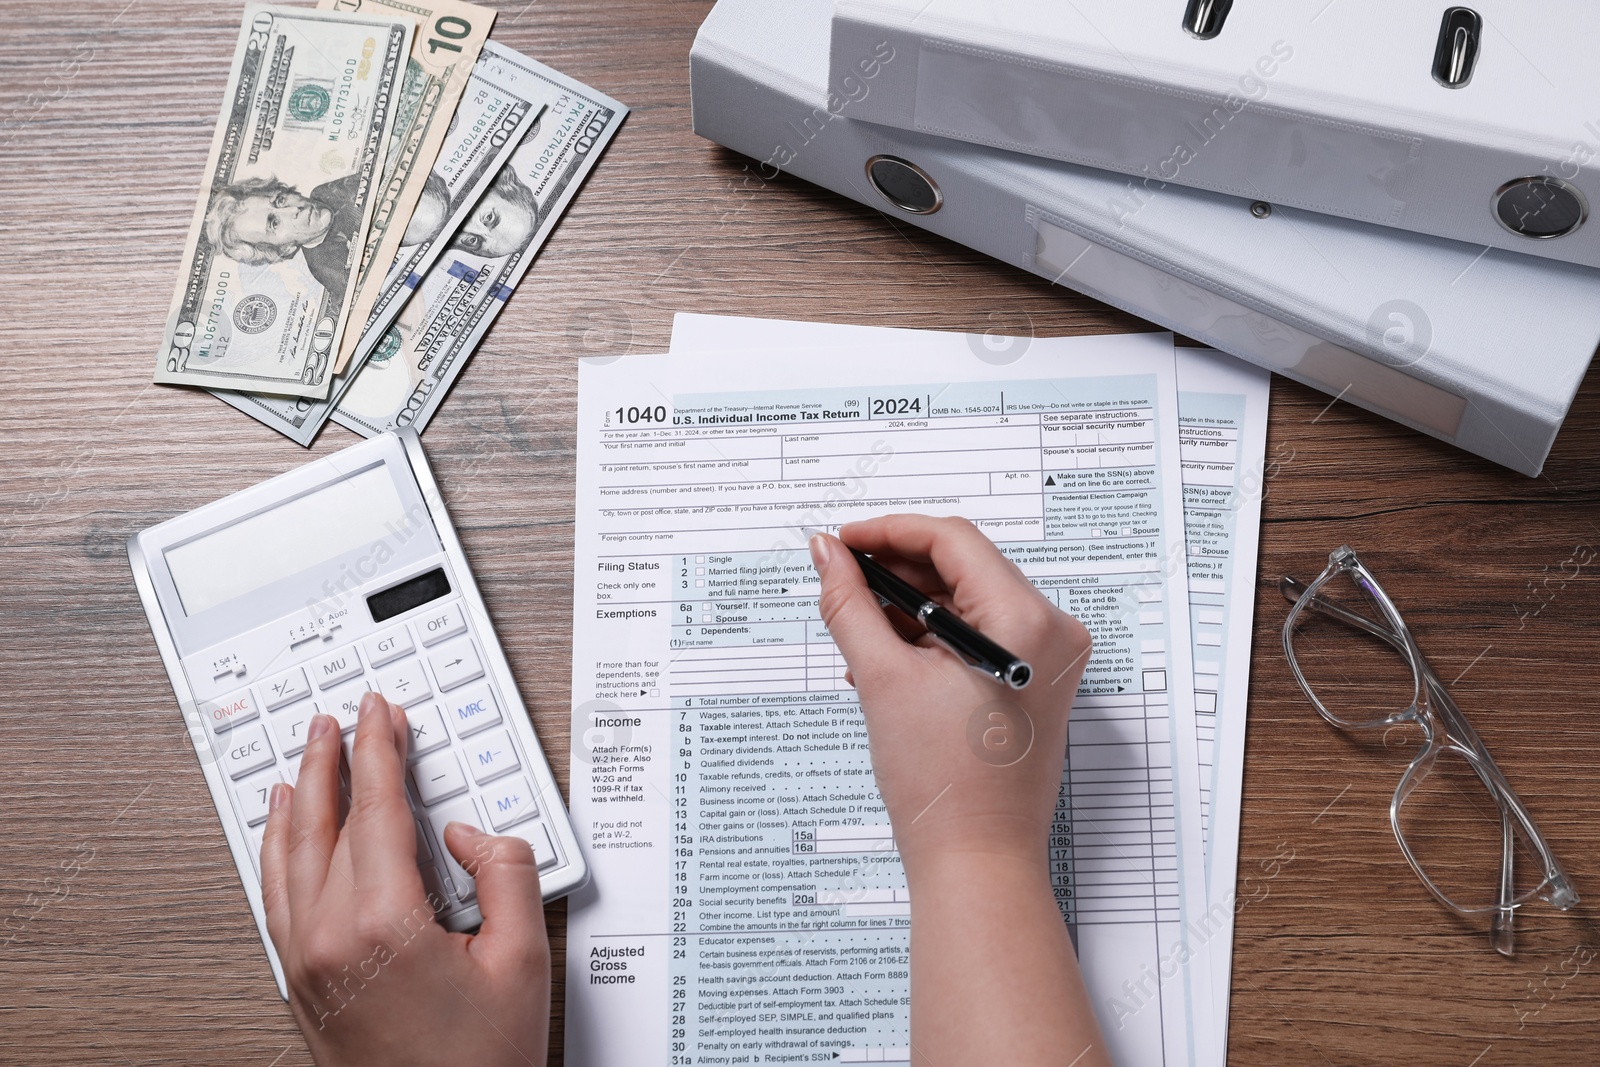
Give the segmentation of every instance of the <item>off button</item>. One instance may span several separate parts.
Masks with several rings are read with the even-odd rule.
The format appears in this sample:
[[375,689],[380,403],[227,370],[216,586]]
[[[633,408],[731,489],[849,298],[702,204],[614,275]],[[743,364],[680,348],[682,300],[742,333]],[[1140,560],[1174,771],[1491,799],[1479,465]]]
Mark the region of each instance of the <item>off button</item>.
[[464,632],[467,627],[458,603],[417,619],[416,624],[424,645],[429,646]]

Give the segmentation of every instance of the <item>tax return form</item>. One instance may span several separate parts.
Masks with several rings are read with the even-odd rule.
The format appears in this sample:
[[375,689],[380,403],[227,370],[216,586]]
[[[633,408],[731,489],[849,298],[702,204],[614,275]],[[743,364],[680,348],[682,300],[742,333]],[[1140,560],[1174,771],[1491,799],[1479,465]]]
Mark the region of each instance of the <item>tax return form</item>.
[[[1204,917],[1188,920],[1192,936],[1211,942],[1217,1062],[1225,1062],[1234,913],[1262,892],[1248,873],[1240,883],[1238,850],[1249,667],[1261,506],[1265,488],[1265,444],[1270,372],[1206,348],[1179,347],[1176,354],[1180,442],[1191,613],[1208,904]],[[897,346],[912,352],[928,341],[929,331],[679,313],[675,318],[671,350],[676,355],[722,351],[780,353],[824,346],[857,346],[877,352]],[[1029,337],[965,334],[969,349],[992,361],[1007,361],[1025,352]],[[1105,1013],[1116,1018],[1137,1004],[1118,989],[1119,1003],[1102,1005]],[[1271,871],[1270,860],[1258,866]]]
[[575,900],[569,919],[568,1054],[575,1064],[901,1062],[908,1060],[907,898],[889,827],[871,780],[864,727],[838,655],[816,615],[817,587],[799,526],[831,525],[896,509],[963,514],[979,522],[1041,588],[1088,623],[1098,642],[1076,704],[1051,859],[1060,902],[1100,1009],[1124,986],[1136,1005],[1102,1022],[1121,1063],[1208,1063],[1215,1048],[1208,945],[1183,930],[1183,902],[1204,906],[1198,771],[1173,353],[1169,334],[1041,340],[1005,366],[978,357],[958,334],[909,358],[867,360],[842,349],[765,362],[746,355],[588,359],[580,365],[572,809],[594,868],[594,890]]

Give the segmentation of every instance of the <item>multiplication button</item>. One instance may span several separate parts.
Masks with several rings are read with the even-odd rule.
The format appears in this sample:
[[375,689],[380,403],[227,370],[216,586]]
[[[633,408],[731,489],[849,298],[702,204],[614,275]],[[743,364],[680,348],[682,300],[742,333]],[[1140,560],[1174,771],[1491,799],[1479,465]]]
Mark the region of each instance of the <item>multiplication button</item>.
[[410,729],[409,755],[415,757],[432,751],[449,742],[449,736],[446,731],[437,705],[429,705],[409,709],[405,712]]

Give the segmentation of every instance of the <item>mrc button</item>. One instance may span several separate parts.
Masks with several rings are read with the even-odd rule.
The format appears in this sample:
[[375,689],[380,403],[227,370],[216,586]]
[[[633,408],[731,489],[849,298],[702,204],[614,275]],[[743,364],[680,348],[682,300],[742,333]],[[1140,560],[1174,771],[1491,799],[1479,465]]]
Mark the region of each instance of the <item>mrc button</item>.
[[501,713],[492,691],[487,684],[478,684],[452,694],[445,703],[445,717],[458,737],[464,738],[501,722]]

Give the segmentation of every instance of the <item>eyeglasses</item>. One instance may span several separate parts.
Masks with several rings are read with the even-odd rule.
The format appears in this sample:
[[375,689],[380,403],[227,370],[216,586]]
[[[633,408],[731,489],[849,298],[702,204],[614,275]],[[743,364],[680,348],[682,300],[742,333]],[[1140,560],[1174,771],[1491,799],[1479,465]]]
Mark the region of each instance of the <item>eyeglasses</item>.
[[[1514,911],[1538,897],[1564,912],[1578,904],[1578,895],[1528,812],[1415,643],[1391,598],[1352,549],[1345,545],[1330,554],[1328,566],[1308,587],[1286,576],[1279,581],[1280,592],[1293,603],[1282,629],[1284,650],[1294,676],[1317,711],[1330,723],[1344,729],[1382,731],[1385,748],[1417,749],[1390,802],[1390,821],[1400,848],[1423,884],[1447,907],[1464,916],[1491,914],[1491,943],[1503,956],[1514,954]],[[1340,603],[1352,584],[1359,595]]]

